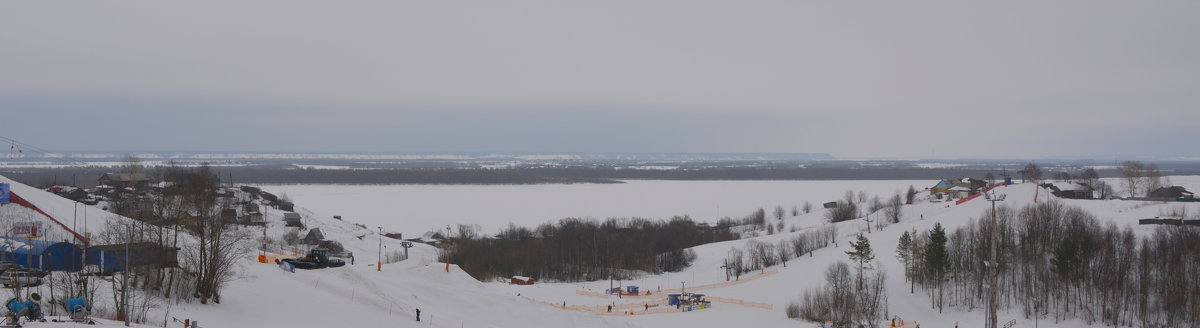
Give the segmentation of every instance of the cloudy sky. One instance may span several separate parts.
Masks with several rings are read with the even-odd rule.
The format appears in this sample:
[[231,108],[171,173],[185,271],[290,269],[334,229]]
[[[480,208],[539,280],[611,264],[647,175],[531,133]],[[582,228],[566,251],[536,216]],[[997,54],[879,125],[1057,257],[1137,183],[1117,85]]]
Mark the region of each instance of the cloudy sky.
[[622,1],[250,1],[122,2],[7,1],[0,4],[0,135],[51,150],[204,150],[341,152],[826,152],[841,157],[1036,157],[1062,155],[1117,155],[1200,156],[1200,34],[1200,1],[877,1]]

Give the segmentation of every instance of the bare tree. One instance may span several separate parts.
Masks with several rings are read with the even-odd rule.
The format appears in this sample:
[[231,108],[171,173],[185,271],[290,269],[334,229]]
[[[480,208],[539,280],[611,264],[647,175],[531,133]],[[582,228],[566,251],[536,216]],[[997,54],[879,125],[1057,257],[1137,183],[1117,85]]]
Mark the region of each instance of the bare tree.
[[1155,163],[1151,163],[1146,166],[1144,177],[1145,176],[1144,188],[1145,190],[1144,194],[1148,197],[1155,191],[1165,186],[1163,176]]
[[881,199],[877,196],[873,196],[870,202],[869,213],[873,213],[885,207]]
[[1098,188],[1098,182],[1100,181],[1100,177],[1097,171],[1093,168],[1089,167],[1081,172],[1079,176],[1084,182],[1086,184],[1094,189]]
[[1055,173],[1055,179],[1060,181],[1067,182],[1073,180],[1073,178],[1069,172],[1064,171],[1060,171]]
[[132,154],[126,154],[124,158],[120,167],[122,173],[131,174],[140,174],[144,172],[145,168],[142,164],[140,158]]
[[893,223],[897,223],[900,221],[902,213],[902,208],[904,204],[900,194],[897,193],[888,201],[887,206],[884,210],[885,216]]
[[793,257],[793,248],[789,246],[789,242],[786,240],[780,240],[778,244],[775,249],[779,264],[780,262],[785,268],[787,265],[787,261]]
[[860,216],[858,204],[854,200],[854,193],[851,191],[847,191],[845,199],[837,201],[835,207],[827,209],[825,216],[826,221],[833,223],[856,219]]
[[881,271],[870,275],[867,288],[857,289],[851,286],[849,266],[843,262],[837,262],[827,267],[825,285],[820,288],[806,291],[802,294],[800,302],[791,312],[795,312],[795,316],[811,321],[833,321],[834,325],[840,327],[860,326],[865,327],[875,325],[879,322],[885,320],[887,297],[885,286],[886,274]]
[[1121,165],[1118,169],[1122,177],[1122,181],[1125,188],[1129,193],[1131,197],[1136,197],[1136,191],[1142,189],[1146,169],[1145,164],[1135,161],[1126,161],[1121,163]]
[[740,280],[740,274],[746,272],[746,268],[744,260],[744,253],[740,248],[734,247],[730,249],[727,255],[727,267],[734,272],[736,280]]
[[1020,172],[1025,180],[1039,181],[1042,175],[1042,171],[1039,166],[1034,163],[1030,162]]

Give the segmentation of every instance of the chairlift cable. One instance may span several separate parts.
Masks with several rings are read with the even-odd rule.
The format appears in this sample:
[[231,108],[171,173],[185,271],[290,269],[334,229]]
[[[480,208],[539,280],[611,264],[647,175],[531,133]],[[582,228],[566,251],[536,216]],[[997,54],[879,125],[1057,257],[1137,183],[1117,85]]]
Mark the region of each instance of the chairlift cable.
[[[29,149],[37,153],[41,154],[44,159],[47,159],[60,162],[67,165],[74,166],[86,166],[87,163],[67,156],[65,152],[60,155],[62,156],[50,156],[52,153],[48,150],[26,143],[8,137],[0,136],[0,141],[6,141],[11,143],[10,149],[9,158],[24,157],[23,149]],[[12,153],[13,149],[17,151],[17,155]]]

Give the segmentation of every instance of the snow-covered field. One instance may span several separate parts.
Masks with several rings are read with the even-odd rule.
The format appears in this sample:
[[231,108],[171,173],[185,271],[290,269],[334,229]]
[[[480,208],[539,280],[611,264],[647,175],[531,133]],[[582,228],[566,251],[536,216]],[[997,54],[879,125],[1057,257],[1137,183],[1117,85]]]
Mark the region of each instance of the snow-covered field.
[[925,180],[784,181],[678,181],[634,180],[619,184],[470,185],[263,185],[263,189],[278,195],[284,193],[300,206],[324,215],[340,215],[346,220],[405,234],[409,236],[459,223],[480,225],[484,232],[494,232],[511,222],[519,225],[530,226],[570,217],[638,217],[666,219],[676,215],[689,215],[697,220],[712,221],[725,216],[739,218],[761,207],[769,212],[776,206],[783,206],[790,211],[792,206],[802,206],[807,200],[820,209],[821,203],[841,199],[847,190],[864,191],[869,195],[880,195],[883,199],[912,185],[920,191],[936,182]]

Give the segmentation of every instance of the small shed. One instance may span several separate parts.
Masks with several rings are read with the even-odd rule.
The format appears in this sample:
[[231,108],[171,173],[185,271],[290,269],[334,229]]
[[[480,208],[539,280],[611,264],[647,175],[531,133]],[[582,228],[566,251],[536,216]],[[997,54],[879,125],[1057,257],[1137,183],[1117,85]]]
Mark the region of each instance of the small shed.
[[221,210],[220,214],[220,218],[222,222],[229,223],[233,223],[237,221],[238,215],[237,210],[233,208],[226,208]]
[[55,186],[50,188],[50,191],[62,197],[75,201],[79,201],[83,199],[88,196],[86,191],[81,188],[69,186]]
[[835,201],[833,202],[827,202],[823,204],[823,208],[828,209],[838,208],[837,207],[837,202]]
[[303,227],[301,216],[297,213],[292,212],[284,213],[284,221],[286,222],[286,226],[293,227]]
[[1173,186],[1169,187],[1165,187],[1159,188],[1151,192],[1150,195],[1151,198],[1176,199],[1184,199],[1195,198],[1194,194],[1183,187],[1179,186]]
[[971,195],[972,191],[970,188],[962,186],[955,186],[950,188],[949,189],[949,193],[952,198],[964,198]]
[[308,233],[302,240],[303,244],[314,245],[319,243],[320,241],[325,239],[324,235],[319,228],[312,228]]
[[145,187],[149,180],[144,173],[104,173],[98,180],[99,184],[120,187],[129,187],[136,188]]
[[511,284],[518,285],[533,285],[535,281],[533,278],[521,276],[513,276],[510,281]]
[[1059,182],[1057,183],[1046,183],[1042,186],[1049,188],[1054,195],[1060,198],[1077,199],[1094,199],[1094,193],[1092,188],[1084,184],[1076,182]]
[[241,218],[242,222],[248,224],[259,224],[259,225],[263,224],[263,215],[258,212],[246,212]]
[[631,286],[626,286],[626,293],[632,295],[638,295],[639,293],[639,287],[637,286],[629,285]]

